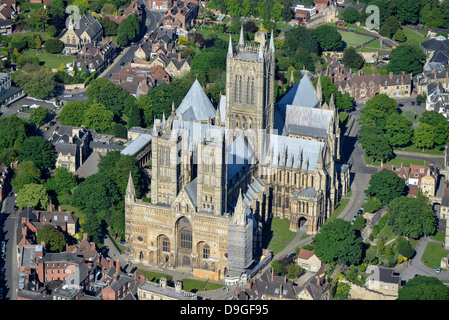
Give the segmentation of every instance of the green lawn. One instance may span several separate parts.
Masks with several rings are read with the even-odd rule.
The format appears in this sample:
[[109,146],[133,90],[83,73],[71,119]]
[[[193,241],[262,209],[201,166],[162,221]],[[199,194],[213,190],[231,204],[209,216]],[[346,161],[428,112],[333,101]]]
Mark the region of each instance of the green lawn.
[[295,237],[296,233],[289,230],[290,222],[289,220],[285,219],[273,218],[271,225],[272,238],[268,244],[268,248],[275,254],[283,250],[288,243]]
[[193,292],[211,290],[216,290],[221,288],[225,286],[224,285],[210,282],[206,282],[206,284],[205,285],[205,281],[186,278],[185,278],[181,280],[181,281],[183,285],[183,290],[189,292]]
[[344,31],[340,30],[336,30],[342,35],[342,40],[346,43],[348,47],[350,46],[355,47],[361,45],[366,42],[372,39],[371,37],[361,35],[351,32]]
[[417,147],[413,145],[402,148],[398,148],[398,150],[412,152],[428,154],[439,155],[444,155],[444,151],[443,150],[435,149],[424,149],[424,152],[422,148],[417,148]]
[[[398,157],[386,162],[384,162],[384,164],[391,165],[401,165],[409,167],[411,164],[418,165],[426,165],[430,164],[427,161],[414,159],[402,158]],[[381,161],[376,161],[372,164],[372,157],[365,154],[365,159],[367,164],[373,165],[375,166],[379,166],[381,165]]]
[[421,43],[426,41],[429,40],[429,39],[411,30],[404,28],[403,29],[403,30],[407,38],[406,43],[416,42],[420,44]]
[[145,274],[146,278],[147,281],[152,282],[158,282],[160,278],[166,278],[168,283],[172,281],[172,276],[170,275],[160,273],[149,271],[139,269],[138,271]]
[[335,205],[335,209],[333,213],[331,215],[326,222],[332,221],[338,218],[341,213],[347,205],[349,203],[350,199],[348,198],[342,198],[340,202],[339,202]]
[[440,267],[441,263],[441,258],[443,257],[447,257],[449,253],[449,250],[444,250],[443,243],[429,242],[423,254],[421,259],[422,263],[426,265],[428,267],[436,269],[438,267]]
[[57,70],[62,63],[66,63],[74,61],[74,57],[68,57],[61,54],[53,54],[39,50],[26,50],[21,53],[28,57],[38,57],[41,62],[43,62],[43,66],[54,69],[55,67]]
[[384,50],[384,49],[380,44],[380,40],[376,40],[372,42],[361,48],[357,49],[357,51],[377,51]]

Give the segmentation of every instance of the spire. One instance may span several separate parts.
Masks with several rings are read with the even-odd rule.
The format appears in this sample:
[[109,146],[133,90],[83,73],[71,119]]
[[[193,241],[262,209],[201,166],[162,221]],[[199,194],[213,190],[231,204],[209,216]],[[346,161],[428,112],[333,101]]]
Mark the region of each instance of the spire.
[[240,33],[239,44],[238,42],[239,49],[243,49],[244,47],[244,40],[243,25],[241,25],[241,29]]
[[128,184],[127,186],[125,200],[127,202],[135,202],[136,200],[136,196],[135,189],[131,173],[131,171],[130,170]]
[[316,89],[316,93],[317,97],[320,101],[320,106],[322,103],[323,99],[322,90],[321,79],[321,75],[319,75],[317,84]]
[[269,48],[269,52],[270,50],[273,54],[275,52],[274,43],[273,29],[272,28],[271,33]]
[[158,134],[157,128],[156,125],[156,118],[154,117],[153,125],[152,134],[153,136],[157,136]]
[[263,50],[263,46],[261,44],[259,47],[258,61],[261,62],[265,61],[264,60]]
[[295,85],[294,76],[293,69],[291,69],[291,73],[290,78],[289,86],[292,87]]
[[332,92],[329,103],[329,109],[331,110],[335,110],[334,96]]
[[166,129],[166,124],[165,111],[163,111],[163,116],[161,125],[161,129],[164,130]]
[[243,198],[241,188],[239,191],[239,196],[235,207],[234,214],[234,221],[237,225],[241,226],[245,226],[246,224],[246,220],[245,207],[243,202]]
[[230,33],[229,40],[229,44],[228,49],[227,58],[232,58],[233,56],[232,42],[232,38]]
[[322,152],[323,148],[322,150],[321,146],[318,154],[318,158],[317,161],[316,168],[320,168],[319,169],[323,168],[323,150]]
[[216,111],[215,121],[215,125],[220,125],[221,120],[220,115],[220,108],[218,104]]
[[175,105],[173,100],[172,102],[172,107],[171,112],[173,116],[175,113]]

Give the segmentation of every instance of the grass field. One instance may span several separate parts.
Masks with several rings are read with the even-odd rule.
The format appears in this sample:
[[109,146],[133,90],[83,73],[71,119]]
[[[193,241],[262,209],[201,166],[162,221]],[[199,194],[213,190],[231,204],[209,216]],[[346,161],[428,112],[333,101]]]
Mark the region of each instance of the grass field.
[[187,278],[185,278],[181,280],[181,281],[183,285],[183,289],[184,291],[193,292],[209,290],[216,290],[221,288],[225,286],[220,284],[215,283],[207,282],[200,280],[191,279]]
[[338,218],[341,213],[345,208],[349,202],[351,200],[348,198],[342,198],[341,201],[336,204],[335,209],[334,211],[326,222],[326,223],[334,220]]
[[447,257],[448,253],[449,255],[449,250],[444,250],[443,245],[442,243],[430,242],[429,242],[423,254],[421,259],[422,263],[431,268],[435,269],[440,266],[442,257]]
[[295,237],[296,233],[289,230],[290,221],[285,219],[273,218],[271,226],[272,237],[267,247],[275,254],[283,250],[288,243]]
[[407,38],[406,43],[416,42],[420,44],[421,43],[426,41],[429,40],[429,39],[413,31],[406,28],[403,28],[403,30]]
[[[391,165],[401,165],[401,163],[405,166],[410,166],[411,164],[418,165],[426,165],[430,164],[427,161],[414,159],[402,158],[398,157],[386,162],[384,162],[384,164]],[[365,153],[365,159],[367,164],[373,165],[376,166],[380,166],[381,162],[382,161],[376,161],[372,164],[372,157],[368,156]]]
[[344,31],[340,30],[337,31],[342,35],[342,40],[349,46],[355,47],[361,45],[366,42],[372,39],[371,37],[361,35],[351,32]]
[[40,61],[44,63],[43,66],[49,68],[58,68],[62,63],[66,63],[74,61],[74,57],[68,57],[61,54],[52,54],[47,52],[43,52],[40,50],[27,50],[22,52],[25,56],[30,57],[38,57]]

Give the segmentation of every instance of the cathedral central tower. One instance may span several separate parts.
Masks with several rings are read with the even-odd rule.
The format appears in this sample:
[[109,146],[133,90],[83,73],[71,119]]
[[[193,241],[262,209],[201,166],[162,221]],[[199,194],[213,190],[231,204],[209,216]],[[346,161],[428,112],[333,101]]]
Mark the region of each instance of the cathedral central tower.
[[274,93],[275,54],[273,32],[268,47],[263,45],[255,46],[244,43],[243,30],[242,26],[239,43],[234,49],[230,38],[227,56],[226,77],[226,124],[227,128],[233,130],[234,139],[244,132],[255,148],[256,152],[260,150],[259,145],[259,136],[264,132],[269,133],[273,128]]

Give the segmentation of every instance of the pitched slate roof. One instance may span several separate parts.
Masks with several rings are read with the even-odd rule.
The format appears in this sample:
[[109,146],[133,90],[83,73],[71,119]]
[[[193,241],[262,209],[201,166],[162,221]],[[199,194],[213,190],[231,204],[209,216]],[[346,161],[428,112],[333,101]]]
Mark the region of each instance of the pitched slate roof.
[[185,97],[176,111],[176,115],[178,116],[182,113],[182,117],[184,121],[206,121],[210,118],[211,119],[215,118],[216,111],[213,105],[207,96],[200,84],[198,80],[195,80],[189,91]]
[[437,50],[441,50],[448,51],[449,49],[449,40],[441,36],[438,36],[433,39],[431,39],[422,43],[421,44],[422,47],[427,50],[433,51]]
[[102,26],[88,11],[88,13],[82,16],[79,22],[79,28],[74,28],[75,33],[80,37],[85,32],[88,34],[91,39],[93,37],[100,32],[102,32]]

